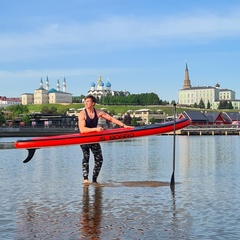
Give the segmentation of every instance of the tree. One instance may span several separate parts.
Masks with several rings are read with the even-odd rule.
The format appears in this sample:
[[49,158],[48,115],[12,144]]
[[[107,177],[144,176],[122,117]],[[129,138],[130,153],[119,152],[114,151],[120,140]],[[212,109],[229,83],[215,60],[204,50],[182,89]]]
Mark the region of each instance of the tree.
[[49,107],[45,105],[44,107],[43,105],[41,112],[44,114],[57,114],[58,112],[58,111],[57,107],[53,106],[50,106],[50,109]]
[[199,108],[201,109],[205,108],[205,105],[202,99],[202,97],[199,103]]
[[3,114],[4,113],[0,113],[0,124],[3,125],[1,124],[5,123],[5,118]]
[[155,124],[156,123],[156,119],[153,117],[151,120],[151,124]]
[[233,109],[233,106],[231,101],[229,101],[228,104],[228,109]]
[[208,109],[210,109],[211,105],[208,99],[207,108]]
[[22,120],[26,126],[27,125],[30,123],[30,119],[29,115],[24,115],[22,118]]
[[79,95],[81,96],[73,96],[72,98],[72,102],[75,103],[82,103],[82,102],[85,97],[84,95]]
[[137,122],[136,117],[133,117],[131,123],[131,125],[136,126],[137,124]]
[[218,109],[228,109],[228,104],[227,100],[221,100],[219,104]]

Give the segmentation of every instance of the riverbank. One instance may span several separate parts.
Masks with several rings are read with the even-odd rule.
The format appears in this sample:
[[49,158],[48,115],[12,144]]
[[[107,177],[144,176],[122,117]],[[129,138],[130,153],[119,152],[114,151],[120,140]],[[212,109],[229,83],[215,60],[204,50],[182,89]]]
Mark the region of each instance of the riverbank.
[[[67,134],[77,133],[79,132],[78,128],[25,128],[27,127],[13,128],[9,127],[7,128],[0,128],[0,137],[28,137],[49,136],[53,136]],[[200,135],[198,136],[205,135],[240,135],[240,128],[233,126],[190,126],[176,131],[176,135]],[[173,135],[173,131],[168,133],[162,134],[163,135]]]

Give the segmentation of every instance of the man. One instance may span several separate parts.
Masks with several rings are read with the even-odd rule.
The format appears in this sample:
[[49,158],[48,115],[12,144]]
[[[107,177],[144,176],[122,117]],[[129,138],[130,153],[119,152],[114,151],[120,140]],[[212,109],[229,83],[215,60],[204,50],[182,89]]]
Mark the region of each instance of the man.
[[[98,110],[94,108],[96,102],[96,98],[91,95],[89,95],[85,97],[84,105],[85,103],[85,109],[80,112],[78,118],[78,123],[79,129],[81,133],[94,132],[98,132],[103,130],[103,128],[99,126],[98,125],[98,120],[99,118],[103,118],[115,124],[125,128],[133,128],[130,126],[128,126],[124,124],[120,121],[115,118],[112,117],[103,111]],[[81,148],[83,152],[82,169],[83,173],[84,183],[89,183],[88,177],[89,171],[89,164],[90,150],[91,150],[94,156],[94,167],[93,171],[92,182],[97,182],[97,178],[101,169],[103,161],[103,159],[101,147],[99,143],[93,143],[95,144],[80,145]]]

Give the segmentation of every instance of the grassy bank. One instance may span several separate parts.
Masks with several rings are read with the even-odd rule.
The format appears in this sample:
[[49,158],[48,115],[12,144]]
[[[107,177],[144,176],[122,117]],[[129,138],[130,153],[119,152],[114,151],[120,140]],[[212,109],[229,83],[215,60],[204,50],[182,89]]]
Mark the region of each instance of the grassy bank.
[[[173,106],[169,105],[170,106],[163,106],[159,105],[151,106],[132,106],[126,105],[128,106],[120,105],[101,105],[97,104],[96,107],[98,109],[102,108],[106,108],[110,113],[115,114],[121,114],[125,113],[129,110],[133,110],[133,111],[141,109],[150,109],[154,111],[159,110],[159,109],[163,110],[166,114],[171,115],[173,114]],[[48,107],[46,108],[51,109],[51,107],[53,107],[57,109],[58,113],[63,113],[67,111],[68,109],[72,108],[79,109],[84,107],[84,104],[70,104],[66,105],[58,104],[41,104],[37,105],[29,105],[28,108],[30,111],[31,112],[41,112],[43,107]],[[187,109],[185,108],[177,108],[177,112],[180,113]]]
[[[167,114],[169,115],[173,115],[174,109],[173,105],[167,105],[143,106],[139,106],[133,105],[135,106],[126,105],[128,106],[122,105],[101,105],[97,104],[96,107],[98,109],[102,108],[106,108],[111,114],[115,114],[115,115],[119,114],[123,114],[127,112],[129,110],[133,110],[133,111],[141,109],[150,109],[154,111],[161,109],[162,110]],[[31,113],[32,112],[41,112],[43,107],[47,107],[49,110],[52,107],[56,108],[58,113],[62,113],[63,114],[68,110],[71,108],[79,109],[84,107],[84,104],[74,103],[76,104],[69,104],[65,105],[59,104],[50,104],[30,105],[28,107]],[[184,111],[189,110],[207,111],[216,112],[225,111],[229,111],[233,112],[238,110],[232,110],[234,109],[228,110],[219,110],[199,109],[178,107],[178,105],[176,109],[178,114]]]

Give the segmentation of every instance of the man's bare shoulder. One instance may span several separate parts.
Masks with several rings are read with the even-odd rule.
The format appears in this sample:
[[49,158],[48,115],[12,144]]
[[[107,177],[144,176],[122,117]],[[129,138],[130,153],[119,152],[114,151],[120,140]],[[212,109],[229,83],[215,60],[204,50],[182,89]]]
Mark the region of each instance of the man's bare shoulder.
[[84,118],[85,116],[85,111],[83,110],[81,110],[79,114],[79,118]]

